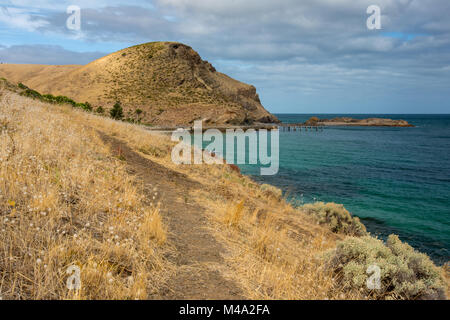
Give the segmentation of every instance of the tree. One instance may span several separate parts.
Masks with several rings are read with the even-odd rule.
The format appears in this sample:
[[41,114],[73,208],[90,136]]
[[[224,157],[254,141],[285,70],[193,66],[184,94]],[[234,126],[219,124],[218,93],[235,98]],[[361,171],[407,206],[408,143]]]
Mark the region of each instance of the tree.
[[121,120],[123,117],[123,109],[120,102],[118,101],[113,107],[110,111],[110,114],[113,119],[117,120]]

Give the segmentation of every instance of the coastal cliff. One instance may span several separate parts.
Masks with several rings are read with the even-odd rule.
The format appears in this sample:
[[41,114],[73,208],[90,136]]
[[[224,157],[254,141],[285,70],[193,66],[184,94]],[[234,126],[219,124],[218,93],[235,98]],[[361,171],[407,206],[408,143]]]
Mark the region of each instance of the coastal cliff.
[[278,123],[278,119],[264,108],[254,86],[239,81],[219,72],[207,61],[203,60],[197,52],[185,44],[174,42],[151,42],[124,49],[94,61],[84,66],[75,66],[18,65],[6,64],[0,65],[0,76],[14,83],[21,83],[43,94],[51,94],[55,96],[64,96],[79,102],[87,102],[93,106],[109,109],[119,100],[124,110],[124,118],[155,126],[174,126],[191,124],[196,120],[202,120],[209,125],[247,125],[257,123]]

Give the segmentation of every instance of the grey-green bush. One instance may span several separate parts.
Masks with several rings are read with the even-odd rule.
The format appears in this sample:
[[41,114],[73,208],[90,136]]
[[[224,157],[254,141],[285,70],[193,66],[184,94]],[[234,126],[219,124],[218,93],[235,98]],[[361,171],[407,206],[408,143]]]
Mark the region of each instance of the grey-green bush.
[[[445,292],[445,283],[438,268],[434,264],[427,255],[418,252],[406,243],[402,243],[396,235],[390,235],[386,243],[380,240],[369,236],[358,238],[349,238],[343,241],[339,242],[336,249],[328,252],[325,256],[327,268],[334,273],[336,282],[336,289],[348,291],[357,290],[369,297],[377,299],[388,299],[427,300],[446,299]],[[380,276],[381,286],[380,290],[370,290],[367,285],[367,280],[370,275],[366,273],[371,265],[379,266],[381,272]]]
[[367,233],[365,226],[361,223],[358,217],[354,217],[345,209],[343,205],[332,203],[317,202],[313,204],[307,204],[302,207],[305,212],[315,218],[319,224],[328,226],[332,232],[348,235],[359,236],[365,236]]

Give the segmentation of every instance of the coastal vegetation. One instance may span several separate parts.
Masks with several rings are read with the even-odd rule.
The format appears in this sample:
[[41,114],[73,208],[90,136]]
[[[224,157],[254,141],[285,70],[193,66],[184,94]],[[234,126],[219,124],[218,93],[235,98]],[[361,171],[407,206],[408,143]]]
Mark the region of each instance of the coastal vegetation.
[[[337,290],[351,290],[358,289],[364,297],[376,299],[405,299],[409,300],[446,299],[444,279],[440,276],[440,271],[426,255],[418,252],[406,243],[402,243],[397,236],[391,234],[385,243],[378,239],[368,236],[361,238],[349,238],[338,243],[337,248],[330,251],[327,255],[327,268],[331,269],[336,276]],[[376,290],[369,290],[367,284],[367,272],[369,266],[376,266],[380,272],[380,287]]]
[[324,225],[330,228],[332,232],[355,236],[361,236],[368,235],[365,226],[360,221],[358,217],[354,217],[345,209],[343,205],[332,203],[317,202],[313,204],[307,204],[303,206],[303,210],[307,213],[313,216],[320,225]]
[[[149,299],[162,298],[215,299],[444,299],[448,293],[448,275],[425,255],[417,252],[393,235],[385,242],[368,234],[361,222],[340,205],[319,203],[297,207],[284,199],[281,190],[272,186],[259,184],[229,165],[176,165],[171,161],[170,152],[174,144],[169,138],[146,130],[141,126],[101,116],[62,97],[43,96],[23,85],[15,86],[3,81],[0,90],[0,269],[0,296],[4,299]],[[368,289],[366,282],[369,276],[366,271],[373,265],[380,267],[381,289]],[[80,268],[81,286],[76,291],[67,288],[68,270],[74,266]]]

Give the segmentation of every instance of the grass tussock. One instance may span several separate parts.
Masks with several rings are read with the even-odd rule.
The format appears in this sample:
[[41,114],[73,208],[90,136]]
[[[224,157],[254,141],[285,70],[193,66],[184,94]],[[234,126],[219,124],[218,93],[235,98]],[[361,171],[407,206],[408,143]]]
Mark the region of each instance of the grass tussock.
[[234,226],[234,227],[238,226],[238,225],[241,220],[243,216],[244,202],[244,200],[240,201],[237,205],[229,207],[226,211],[224,218],[224,223],[229,226]]
[[159,207],[156,207],[150,212],[146,214],[139,230],[139,236],[141,237],[141,241],[145,243],[146,242],[150,243],[154,241],[161,245],[165,244],[167,239],[167,232],[161,217]]
[[[47,105],[3,91],[0,102],[0,295],[4,299],[144,299],[155,293],[171,272],[172,266],[162,258],[167,247],[163,245],[166,239],[165,229],[156,204],[150,203],[145,197],[142,184],[127,173],[123,163],[116,158],[91,127],[84,124],[88,115],[68,107]],[[81,287],[77,290],[68,290],[67,282],[75,266],[80,269]]]

